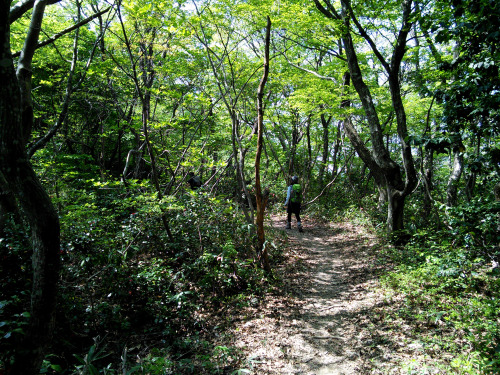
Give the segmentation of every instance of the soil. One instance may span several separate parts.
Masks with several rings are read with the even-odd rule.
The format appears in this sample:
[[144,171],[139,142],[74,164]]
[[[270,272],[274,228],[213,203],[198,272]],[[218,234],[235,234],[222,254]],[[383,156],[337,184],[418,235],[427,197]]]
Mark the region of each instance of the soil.
[[283,232],[285,252],[283,266],[275,270],[284,283],[272,293],[248,308],[242,309],[238,316],[232,316],[232,345],[240,350],[246,359],[241,373],[264,374],[301,374],[305,375],[338,374],[399,374],[399,365],[404,358],[411,359],[419,347],[411,348],[411,337],[405,334],[406,328],[402,325],[397,335],[383,323],[383,308],[387,303],[384,296],[378,290],[378,275],[385,270],[376,265],[375,249],[378,245],[376,237],[349,223],[323,223],[304,220],[304,233],[299,233],[295,227],[290,230],[284,229],[283,217],[272,217],[270,223],[275,229]]

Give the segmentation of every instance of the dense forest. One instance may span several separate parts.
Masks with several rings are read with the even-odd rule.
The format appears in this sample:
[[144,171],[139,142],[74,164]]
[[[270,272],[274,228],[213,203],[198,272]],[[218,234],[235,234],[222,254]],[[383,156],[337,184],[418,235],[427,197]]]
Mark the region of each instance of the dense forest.
[[[136,0],[0,0],[0,273],[0,374],[236,374],[253,373],[241,356],[215,339],[213,316],[260,302],[283,282],[277,270],[286,259],[284,233],[270,228],[269,217],[279,215],[285,228],[284,200],[291,176],[298,176],[302,189],[303,222],[353,222],[378,236],[377,262],[388,267],[378,276],[385,292],[398,295],[405,307],[392,312],[432,338],[433,350],[445,349],[454,354],[438,372],[392,372],[414,374],[440,373],[491,374],[500,372],[500,3],[496,0]],[[202,187],[191,189],[192,176],[198,176]]]

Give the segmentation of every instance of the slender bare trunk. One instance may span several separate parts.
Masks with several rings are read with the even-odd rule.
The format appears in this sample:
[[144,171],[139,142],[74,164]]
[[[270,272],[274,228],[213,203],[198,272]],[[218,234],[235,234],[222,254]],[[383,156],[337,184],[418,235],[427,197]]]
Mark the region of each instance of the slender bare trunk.
[[329,157],[329,125],[331,121],[332,117],[331,116],[327,118],[323,113],[320,117],[322,128],[323,126],[323,132],[322,136],[323,140],[322,161],[320,165],[319,172],[318,181],[321,188],[323,187],[324,175],[326,169],[327,169]]
[[[232,142],[234,158],[235,162],[237,185],[237,198],[240,203],[246,220],[249,224],[253,223],[253,208],[251,200],[246,186],[246,182],[244,178],[244,155],[239,143],[239,138],[238,129],[239,125],[237,117],[235,113],[231,113],[232,123]],[[247,208],[245,204],[245,199],[247,200],[250,208],[250,212]]]
[[267,20],[265,47],[264,72],[258,88],[257,97],[258,106],[257,110],[258,114],[257,121],[257,148],[255,160],[255,188],[257,211],[256,215],[257,237],[258,241],[257,252],[260,263],[267,272],[271,272],[268,256],[267,249],[264,245],[265,243],[264,220],[264,215],[269,193],[267,189],[264,194],[262,193],[260,177],[260,162],[263,145],[263,126],[264,108],[263,104],[264,88],[268,78],[269,70],[269,51],[270,37],[271,21],[268,15]]
[[432,195],[431,193],[433,189],[433,173],[434,153],[433,149],[429,148],[425,148],[423,151],[423,173],[424,200],[423,205],[424,217],[429,219],[432,209]]
[[[147,45],[145,42],[140,43],[140,48],[142,55],[139,61],[141,69],[142,87],[139,81],[139,76],[133,56],[129,39],[122,18],[120,7],[118,7],[118,14],[132,70],[132,77],[135,85],[136,91],[142,105],[142,120],[144,141],[150,159],[152,171],[152,179],[157,195],[158,200],[162,200],[163,196],[159,181],[156,159],[149,137],[150,103],[151,99],[151,95],[150,91],[153,85],[155,75],[155,71],[152,64],[153,48],[153,42],[156,37],[156,28],[147,29],[147,32],[150,33],[151,39]],[[165,212],[160,218],[169,239],[172,243],[174,241]]]
[[460,180],[462,174],[464,161],[463,160],[463,153],[461,149],[457,144],[453,149],[453,158],[452,169],[448,180],[447,189],[447,205],[452,207],[457,205],[458,200],[458,187]]

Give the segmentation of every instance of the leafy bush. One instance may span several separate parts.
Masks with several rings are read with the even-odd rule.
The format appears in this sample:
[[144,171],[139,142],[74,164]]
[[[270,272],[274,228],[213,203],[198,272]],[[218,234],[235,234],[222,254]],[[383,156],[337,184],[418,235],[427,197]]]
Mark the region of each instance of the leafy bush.
[[445,214],[446,227],[440,229],[417,230],[408,245],[403,248],[389,248],[380,254],[397,265],[396,270],[388,275],[383,282],[385,286],[404,297],[404,307],[398,310],[398,316],[410,322],[414,322],[414,326],[423,325],[427,328],[426,339],[430,344],[436,345],[455,354],[455,359],[449,363],[450,371],[459,369],[464,373],[472,374],[481,373],[497,373],[500,369],[500,322],[497,315],[500,310],[500,273],[496,262],[499,254],[498,243],[498,204],[477,200],[460,207],[446,209]]
[[[102,183],[92,179],[77,182],[86,186],[82,193],[60,191],[58,202],[63,209],[61,217],[61,232],[63,255],[62,282],[56,340],[50,359],[45,368],[74,366],[76,373],[98,370],[102,373],[110,373],[120,365],[123,348],[136,342],[138,347],[146,341],[168,353],[173,369],[181,365],[175,351],[182,350],[174,343],[205,325],[202,311],[241,299],[241,293],[246,291],[250,294],[260,293],[264,275],[254,262],[254,230],[244,223],[238,207],[230,200],[212,197],[202,191],[190,192],[179,197],[165,197],[161,202],[147,184],[131,181],[126,187],[118,182]],[[171,241],[163,225],[162,216],[166,218],[174,241]],[[204,352],[209,362],[220,356],[209,351]],[[202,359],[192,352],[189,364],[198,363]],[[151,366],[160,361],[151,357]],[[93,340],[100,336],[99,345]],[[130,344],[128,337],[135,337]]]
[[15,224],[12,220],[8,219],[2,233],[0,240],[0,275],[2,275],[0,294],[0,370],[3,364],[9,362],[12,358],[13,350],[15,350],[23,336],[30,316],[29,311],[31,292],[31,285],[32,273],[30,244],[27,235],[21,227]]

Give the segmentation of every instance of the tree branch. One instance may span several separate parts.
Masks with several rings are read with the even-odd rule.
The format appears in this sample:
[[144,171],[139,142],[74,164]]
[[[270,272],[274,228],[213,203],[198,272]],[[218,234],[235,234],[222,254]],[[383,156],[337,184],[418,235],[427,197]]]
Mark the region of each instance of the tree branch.
[[411,16],[410,18],[412,0],[404,0],[403,3],[403,17],[401,29],[399,32],[398,36],[392,57],[391,62],[391,69],[394,73],[399,72],[400,65],[406,51],[407,38],[412,26]]
[[[112,7],[109,7],[104,10],[93,15],[62,31],[56,34],[52,37],[42,42],[39,42],[34,48],[34,50],[45,46],[52,43],[56,40],[70,32],[81,27],[82,26],[88,23],[94,19],[100,16],[109,11]],[[12,55],[14,58],[20,56],[21,52],[17,52]]]
[[82,76],[73,88],[73,78],[76,68],[78,53],[79,32],[77,31],[74,42],[73,55],[70,71],[68,76],[65,95],[61,111],[56,122],[48,132],[34,143],[27,152],[30,159],[36,151],[44,147],[53,137],[55,135],[66,119],[68,111],[71,96],[74,91],[80,87],[84,80],[88,71],[98,45],[104,36],[104,29],[102,32],[97,38],[85,67]]
[[322,13],[328,18],[333,19],[340,19],[340,17],[331,4],[328,0],[324,0],[327,5],[327,9],[318,1],[320,0],[313,0],[318,10]]
[[342,2],[348,11],[351,18],[355,24],[360,34],[368,43],[384,68],[390,75],[390,66],[377,48],[376,44],[371,38],[366,31],[359,22],[356,17],[349,1],[342,0]]
[[349,161],[350,161],[354,154],[354,152],[352,152],[345,160],[345,161],[344,165],[337,170],[335,175],[333,179],[328,183],[316,197],[311,200],[307,202],[302,204],[302,207],[306,207],[313,203],[322,196],[323,196],[324,192],[335,182],[340,174],[340,173],[346,166]]
[[[10,7],[9,18],[9,24],[11,24],[20,18],[20,17],[34,6],[35,0],[21,0],[15,5],[11,8]],[[61,1],[62,0],[49,0],[46,5],[50,5],[55,4]]]
[[335,78],[326,76],[323,76],[316,72],[299,66],[294,64],[289,60],[285,54],[283,54],[283,55],[289,64],[294,67],[298,69],[311,74],[323,80],[326,80],[338,83],[338,82]]

